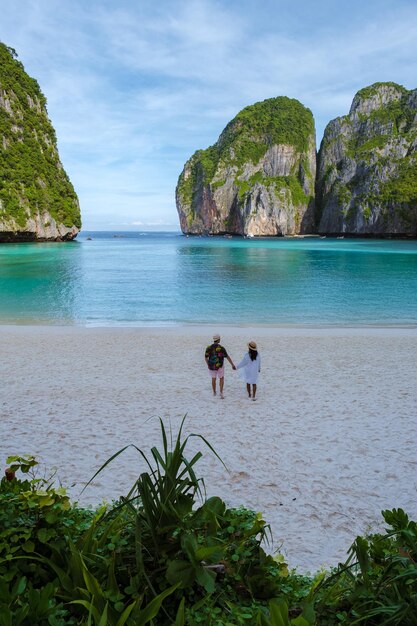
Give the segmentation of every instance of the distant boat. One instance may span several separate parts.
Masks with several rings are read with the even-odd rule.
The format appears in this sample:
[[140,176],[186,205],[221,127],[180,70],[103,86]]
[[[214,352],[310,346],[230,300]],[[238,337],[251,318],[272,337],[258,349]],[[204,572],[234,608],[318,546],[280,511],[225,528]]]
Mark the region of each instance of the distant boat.
[[249,233],[245,236],[248,238],[252,238],[255,236],[251,233]]
[[338,236],[337,239],[344,239],[344,236]]

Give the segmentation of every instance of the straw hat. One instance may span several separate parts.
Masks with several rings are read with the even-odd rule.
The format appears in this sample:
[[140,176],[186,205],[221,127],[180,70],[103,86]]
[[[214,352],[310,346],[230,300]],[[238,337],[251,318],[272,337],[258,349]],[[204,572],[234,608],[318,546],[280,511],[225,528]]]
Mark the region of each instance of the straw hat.
[[213,337],[213,341],[216,342],[216,341],[220,341],[220,335],[218,334],[214,334]]
[[255,341],[250,341],[248,344],[249,349],[254,350],[258,349],[257,348],[257,345]]

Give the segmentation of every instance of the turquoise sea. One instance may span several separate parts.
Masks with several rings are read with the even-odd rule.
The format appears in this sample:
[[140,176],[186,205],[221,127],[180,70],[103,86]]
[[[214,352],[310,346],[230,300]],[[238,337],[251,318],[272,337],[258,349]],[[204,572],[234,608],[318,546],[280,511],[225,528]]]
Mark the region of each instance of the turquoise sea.
[[0,323],[102,325],[168,325],[200,323],[258,325],[417,325],[417,241],[303,238],[251,239],[215,237],[186,237],[178,233],[126,233],[82,232],[74,243],[0,244]]

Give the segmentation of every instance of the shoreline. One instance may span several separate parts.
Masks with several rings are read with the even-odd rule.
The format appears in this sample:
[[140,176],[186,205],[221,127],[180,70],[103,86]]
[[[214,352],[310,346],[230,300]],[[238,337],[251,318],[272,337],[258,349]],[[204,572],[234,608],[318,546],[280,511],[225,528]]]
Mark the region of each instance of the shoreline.
[[[382,526],[381,509],[403,507],[412,519],[417,517],[414,441],[417,437],[417,394],[414,383],[417,366],[417,327],[278,327],[211,325],[108,327],[0,325],[3,354],[0,370],[3,383],[0,393],[0,464],[11,454],[33,454],[41,461],[41,470],[58,466],[58,477],[69,490],[70,497],[84,506],[127,493],[142,469],[138,455],[131,448],[96,478],[80,498],[80,492],[97,469],[115,452],[131,442],[146,450],[161,445],[158,416],[171,423],[174,434],[186,413],[185,434],[199,433],[209,441],[229,468],[228,473],[196,437],[190,440],[189,457],[201,448],[203,457],[196,466],[197,475],[204,477],[208,495],[219,495],[231,506],[242,505],[261,512],[272,528],[275,549],[280,546],[291,567],[312,571],[338,564],[357,535]],[[263,363],[256,402],[250,402],[236,373],[226,363],[225,400],[213,397],[202,353],[214,332],[220,332],[223,342],[236,364],[244,354],[248,339],[257,340]]]
[[10,329],[43,329],[47,330],[52,329],[75,331],[86,331],[123,332],[130,331],[134,332],[149,331],[173,332],[177,330],[211,334],[213,330],[220,328],[228,329],[233,333],[250,330],[263,333],[296,333],[300,332],[346,334],[382,332],[417,332],[417,324],[412,323],[392,324],[320,324],[263,324],[241,323],[237,324],[224,322],[219,323],[183,322],[173,322],[164,324],[154,323],[111,324],[70,324],[35,322],[9,323],[0,321],[0,332]]

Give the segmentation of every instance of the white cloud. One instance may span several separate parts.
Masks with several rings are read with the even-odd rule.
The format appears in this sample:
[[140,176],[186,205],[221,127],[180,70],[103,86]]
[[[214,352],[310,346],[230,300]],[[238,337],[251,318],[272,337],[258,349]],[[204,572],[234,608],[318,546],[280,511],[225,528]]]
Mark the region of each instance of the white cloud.
[[199,0],[192,0],[180,3],[161,3],[149,14],[145,15],[141,12],[117,10],[113,12],[102,11],[98,17],[102,29],[111,46],[112,52],[126,67],[142,72],[154,73],[172,78],[193,79],[203,83],[209,80],[220,80],[225,68],[222,64],[226,56],[231,54],[233,47],[237,52],[242,41],[243,23],[238,13],[229,11],[218,3]]
[[79,194],[85,223],[98,227],[111,219],[126,224],[177,220],[174,194],[176,181],[186,159],[198,148],[203,148],[214,142],[227,122],[244,106],[279,94],[297,98],[314,112],[319,140],[326,124],[332,118],[346,113],[357,89],[379,80],[394,80],[410,88],[417,87],[417,6],[404,0],[395,3],[353,0],[346,6],[338,4],[335,13],[329,0],[318,0],[313,6],[306,0],[289,9],[285,2],[229,2],[225,0],[147,1],[122,0],[116,3],[99,0],[22,0],[18,3],[3,3],[0,39],[16,49],[28,72],[37,79],[48,100],[48,110],[57,134],[61,158]]

